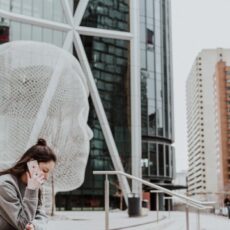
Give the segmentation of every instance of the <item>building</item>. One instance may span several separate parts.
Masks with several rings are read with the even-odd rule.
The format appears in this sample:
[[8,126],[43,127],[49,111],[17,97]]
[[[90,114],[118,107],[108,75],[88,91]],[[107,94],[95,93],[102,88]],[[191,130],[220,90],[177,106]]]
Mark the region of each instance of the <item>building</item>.
[[[140,4],[140,19],[141,37],[140,41],[141,65],[141,113],[142,127],[138,128],[142,130],[142,157],[141,161],[143,178],[168,188],[173,188],[172,182],[175,172],[174,150],[172,146],[174,139],[173,121],[172,80],[171,27],[170,0],[158,0],[152,1],[142,0]],[[127,173],[132,173],[131,148],[131,100],[130,87],[132,79],[130,77],[130,41],[83,35],[82,40],[98,89],[124,169]],[[94,133],[94,138],[91,143],[91,150],[86,172],[87,179],[79,189],[66,193],[57,194],[57,208],[70,210],[77,209],[102,209],[104,205],[104,177],[92,175],[92,170],[110,170],[114,169],[98,118],[91,101],[91,110],[89,118],[89,124]],[[129,14],[130,1],[126,0],[90,0],[86,9],[81,26],[126,31],[130,31]],[[40,1],[30,2],[24,0],[20,2],[11,1],[1,3],[0,7],[6,10],[44,19],[62,22],[66,21],[62,11],[61,1]],[[58,31],[6,20],[10,27],[10,40],[20,40],[24,39],[49,42],[62,47],[66,33]],[[111,178],[111,206],[118,207],[122,198],[121,189],[116,178]],[[151,201],[151,208],[154,208],[156,199],[154,194],[150,195],[149,188],[144,187],[145,194]],[[79,1],[71,1],[73,11],[78,5]],[[163,210],[163,195],[160,201]]]
[[[220,192],[219,185],[219,179],[220,165],[223,165],[220,160],[221,154],[221,150],[220,141],[222,138],[220,134],[219,123],[218,113],[221,117],[222,120],[223,109],[219,111],[217,102],[225,103],[227,102],[217,99],[222,97],[225,92],[218,95],[216,88],[221,87],[223,88],[223,82],[220,77],[220,68],[221,62],[217,65],[218,62],[222,60],[229,64],[230,58],[230,50],[224,49],[211,49],[209,50],[202,50],[197,56],[191,70],[186,83],[187,103],[187,124],[188,146],[188,158],[189,162],[188,179],[188,194],[194,196],[207,200],[212,199],[217,199],[216,195]],[[216,81],[214,81],[214,75],[216,75]],[[221,86],[217,86],[220,82],[222,82]],[[228,84],[225,81],[224,84]]]
[[[151,182],[156,183],[169,189],[173,189],[172,180],[175,175],[175,160],[174,149],[171,144],[174,142],[173,117],[173,108],[172,75],[171,28],[170,1],[140,1],[141,3],[141,61],[141,94],[142,100],[141,104],[142,110],[142,177]],[[156,204],[156,193],[150,193],[150,207],[155,210]],[[163,210],[163,195],[160,195],[160,206]],[[148,197],[149,188],[144,188],[146,197]]]
[[[230,130],[230,66],[227,66],[223,60],[221,60],[217,63],[216,67],[215,76],[214,74],[215,85],[216,105],[217,123],[216,128],[217,126],[218,142],[218,149],[219,154],[217,159],[218,181],[218,189],[219,193],[228,193],[230,188]],[[222,199],[223,201],[223,196]]]

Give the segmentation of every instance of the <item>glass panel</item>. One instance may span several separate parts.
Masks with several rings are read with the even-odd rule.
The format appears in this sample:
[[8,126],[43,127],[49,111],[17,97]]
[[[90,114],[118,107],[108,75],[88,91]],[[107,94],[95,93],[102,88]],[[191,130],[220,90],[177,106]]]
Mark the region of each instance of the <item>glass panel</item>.
[[10,34],[9,32],[10,41],[16,40],[20,40],[21,38],[21,24],[16,22],[13,22],[13,20],[10,24]]
[[154,71],[154,54],[152,50],[147,50],[147,67],[149,71]]
[[153,11],[153,2],[155,1],[151,0],[146,0],[146,7],[147,13],[147,17],[153,18],[153,14],[154,16]]
[[150,135],[155,135],[156,133],[156,113],[155,100],[148,100],[148,122],[149,126],[148,133]]
[[[96,82],[105,112],[109,122],[114,139],[120,155],[123,166],[126,172],[131,172],[131,155],[130,112],[130,91],[129,84],[130,80],[129,61],[129,42],[127,41],[104,38],[87,36],[82,36],[83,44],[85,48],[92,72]],[[90,157],[91,155],[90,161],[95,161],[97,158],[97,166],[101,160],[104,170],[113,170],[113,165],[111,160],[99,122],[93,105],[90,103],[89,125],[95,134],[95,139],[91,140]],[[95,181],[97,178],[90,175]],[[83,185],[80,190],[85,188]],[[95,157],[95,149],[97,154]],[[99,158],[98,153],[101,153]]]
[[[53,21],[62,22],[66,22],[63,11],[61,3],[61,0],[10,0],[1,0],[0,3],[0,7],[5,10],[10,11],[17,13],[21,13],[25,15],[37,17],[35,18],[42,18],[47,19]],[[73,0],[69,0],[71,10],[72,8],[73,10]]]
[[155,47],[155,53],[156,51],[155,56],[156,62],[155,67],[156,65],[156,71],[157,73],[161,73],[162,69],[161,71],[161,51],[159,47]]
[[37,0],[33,0],[33,16],[39,18],[43,18],[43,2],[42,0],[38,1]]
[[146,13],[146,1],[140,1],[140,15],[145,17]]
[[155,95],[155,89],[156,91],[155,86],[156,88],[155,83],[155,79],[151,78],[148,78],[147,81],[147,95],[148,99],[153,100],[155,100],[156,96]]
[[63,36],[65,39],[66,33],[57,31],[54,31],[35,26],[30,26],[26,24],[14,22],[12,22],[10,28],[10,39],[11,41],[16,40],[26,40],[39,41],[43,41],[49,43],[54,44],[60,47],[64,46],[63,45]]
[[158,102],[157,105],[157,126],[158,134],[159,136],[163,136],[163,116],[161,102]]
[[150,144],[149,145],[150,164],[150,175],[155,175],[156,177],[157,173],[158,169],[157,171],[158,166],[157,157],[156,144],[152,143]]
[[148,131],[148,106],[147,89],[147,75],[146,77],[147,71],[143,70],[141,72],[141,108],[142,126],[142,135],[147,135]]
[[140,38],[141,42],[146,43],[146,30],[145,21],[143,21],[140,26]]
[[[43,11],[42,9],[43,18],[47,20],[53,20],[53,1],[43,1]],[[60,13],[63,11],[59,11],[59,16],[60,14]]]
[[24,15],[31,16],[32,14],[32,1],[30,0],[22,0],[22,14]]
[[143,144],[142,142],[142,156],[141,163],[142,171],[142,175],[148,176],[149,172],[148,173],[149,169],[148,171],[149,167],[149,165],[150,161],[149,163],[148,149],[148,145],[145,141]]
[[[60,0],[51,0],[47,1],[41,0],[42,1],[28,0],[22,0],[18,1],[0,1],[0,7],[3,9],[10,10],[16,13],[22,13],[23,15],[32,16],[40,18],[44,18],[49,20],[53,20],[54,15],[57,16],[60,21],[64,21],[63,16],[63,10],[60,4]],[[9,32],[10,41],[17,40],[25,40],[42,41],[55,44],[60,47],[64,46],[63,45],[63,39],[66,33],[58,31],[54,31],[36,26],[31,25],[22,23],[14,22],[16,21],[11,21],[10,24],[10,34]],[[10,23],[6,20],[7,24]],[[9,2],[11,2],[11,8]],[[70,1],[70,5],[71,3],[73,1]]]
[[164,149],[162,144],[158,144],[158,149],[159,163],[159,174],[160,176],[164,176]]
[[10,1],[8,0],[1,0],[0,2],[0,6],[2,10],[10,10]]
[[127,0],[102,0],[100,1],[90,0],[88,5],[82,22],[81,25],[90,27],[99,28],[109,29],[121,31],[129,31],[129,1]]
[[166,169],[166,176],[170,176],[170,168],[169,153],[169,146],[167,145],[165,145],[165,152],[166,150],[165,154],[166,160],[165,159],[166,165],[165,164]]
[[145,69],[146,67],[146,49],[141,49],[141,67]]
[[155,0],[154,2],[154,6],[155,12],[154,10],[155,14],[155,20],[160,20],[160,13],[161,15],[160,6],[161,0]]

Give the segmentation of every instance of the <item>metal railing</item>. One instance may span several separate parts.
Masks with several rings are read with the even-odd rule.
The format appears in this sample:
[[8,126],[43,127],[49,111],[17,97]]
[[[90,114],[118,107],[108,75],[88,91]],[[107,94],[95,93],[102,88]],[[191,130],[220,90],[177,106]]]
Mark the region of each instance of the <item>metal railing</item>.
[[[214,207],[206,205],[213,205],[216,203],[214,202],[204,202],[196,200],[181,194],[172,191],[162,187],[153,183],[151,183],[142,179],[120,171],[93,171],[93,174],[98,175],[105,175],[105,230],[109,230],[109,183],[108,176],[111,175],[121,175],[133,180],[140,182],[142,184],[146,185],[159,191],[167,194],[173,197],[177,197],[178,198],[185,204],[186,220],[186,230],[189,230],[189,206],[190,206],[197,209],[197,230],[200,230],[200,210],[212,209]],[[157,212],[157,222],[159,217]],[[157,206],[158,208],[158,203]],[[156,211],[158,212],[159,210]]]

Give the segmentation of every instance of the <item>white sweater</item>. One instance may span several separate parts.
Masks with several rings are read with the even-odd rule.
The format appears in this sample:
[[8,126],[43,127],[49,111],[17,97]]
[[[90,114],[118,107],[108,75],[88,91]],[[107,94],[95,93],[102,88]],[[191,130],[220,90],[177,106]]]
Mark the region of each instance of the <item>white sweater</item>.
[[31,223],[35,226],[35,230],[46,230],[46,227],[48,219],[46,213],[41,209],[41,205],[38,199],[38,189],[34,190],[28,189],[17,177],[8,174],[0,176],[0,230],[25,230],[25,226],[29,223]]

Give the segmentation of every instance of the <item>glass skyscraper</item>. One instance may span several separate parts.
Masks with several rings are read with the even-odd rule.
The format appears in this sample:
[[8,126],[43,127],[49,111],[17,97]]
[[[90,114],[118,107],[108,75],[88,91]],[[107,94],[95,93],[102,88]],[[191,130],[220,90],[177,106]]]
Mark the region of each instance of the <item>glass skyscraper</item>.
[[[175,166],[174,155],[174,150],[171,145],[173,142],[173,112],[172,89],[171,44],[170,11],[170,1],[166,0],[140,1],[141,31],[141,98],[142,124],[142,174],[143,178],[171,189]],[[126,41],[95,37],[83,37],[84,44],[93,73],[106,113],[124,168],[127,173],[131,173],[131,132],[130,87],[129,54],[130,44]],[[96,209],[104,207],[104,176],[95,176],[92,174],[93,170],[114,170],[100,125],[92,105],[88,123],[94,132],[94,137],[91,143],[91,149],[87,169],[85,182],[82,187],[75,191],[65,194],[60,195],[60,206],[64,204],[71,209],[67,204],[77,204],[76,207],[84,209]],[[115,1],[90,0],[82,25],[91,27],[102,28],[124,31],[129,31],[129,1],[125,0]],[[111,181],[111,206],[115,207],[119,207],[119,201],[120,189],[117,181],[114,177]],[[150,194],[151,209],[155,209],[155,194]],[[160,195],[161,203],[161,209],[163,209],[163,195]],[[70,193],[72,197],[71,201],[65,202],[69,198]],[[150,188],[145,187],[144,190],[148,193]]]
[[[173,187],[171,183],[175,173],[175,158],[174,149],[171,145],[174,141],[173,118],[172,82],[171,37],[170,0],[156,0],[152,1],[145,0],[147,1],[141,1],[141,13],[140,17],[141,23],[141,70],[142,120],[142,174],[143,178],[163,186],[170,189]],[[155,208],[155,195],[154,192],[151,196],[151,207]],[[164,199],[162,195],[160,199]]]
[[[141,86],[142,145],[142,157],[141,162],[143,178],[171,189],[175,168],[173,142],[173,116],[171,50],[170,5],[170,0],[140,0],[140,32]],[[87,36],[81,36],[87,56],[105,111],[125,172],[132,173],[131,156],[131,96],[130,51],[131,47],[129,41],[116,39]],[[56,199],[56,205],[58,209],[74,210],[79,209],[84,210],[88,209],[93,210],[102,209],[104,205],[104,177],[92,175],[94,170],[114,170],[113,164],[93,104],[90,99],[91,110],[90,108],[89,124],[94,134],[91,145],[85,180],[82,186],[76,190],[70,192],[57,194]],[[130,32],[129,12],[130,0],[90,0],[85,13],[81,26]],[[66,21],[62,11],[60,0],[13,0],[0,2],[0,8],[30,16],[61,22]],[[21,23],[5,20],[4,23],[8,23],[10,30],[10,40],[29,40],[44,41],[62,47],[66,33]],[[119,208],[122,195],[120,186],[116,178],[111,177],[110,195],[111,207]],[[150,188],[144,187],[143,190],[148,194],[151,201],[151,208],[155,208],[155,195],[149,192]],[[79,0],[70,1],[73,11],[77,7]],[[163,194],[160,202],[163,204]],[[73,53],[77,56],[74,49]]]

